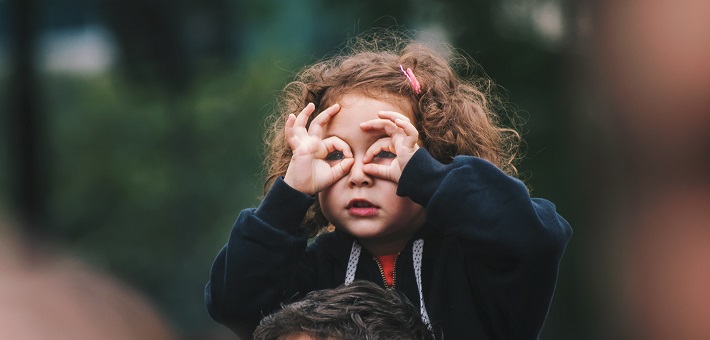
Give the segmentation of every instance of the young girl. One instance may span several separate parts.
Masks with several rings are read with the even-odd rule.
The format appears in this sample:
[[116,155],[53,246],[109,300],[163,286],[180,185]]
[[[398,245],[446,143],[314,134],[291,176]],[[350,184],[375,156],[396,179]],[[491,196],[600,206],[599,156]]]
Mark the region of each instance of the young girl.
[[[268,173],[266,195],[258,208],[242,210],[226,244],[216,257],[205,292],[208,311],[215,320],[248,337],[262,317],[314,290],[334,288],[357,279],[368,280],[402,292],[414,303],[430,330],[449,339],[536,339],[545,320],[555,286],[560,260],[572,230],[549,201],[530,197],[525,185],[514,177],[514,154],[517,132],[497,126],[489,95],[472,82],[459,78],[445,58],[423,45],[403,38],[359,37],[346,53],[305,68],[284,90],[281,106],[267,142],[266,164]],[[309,237],[318,235],[309,245]]]

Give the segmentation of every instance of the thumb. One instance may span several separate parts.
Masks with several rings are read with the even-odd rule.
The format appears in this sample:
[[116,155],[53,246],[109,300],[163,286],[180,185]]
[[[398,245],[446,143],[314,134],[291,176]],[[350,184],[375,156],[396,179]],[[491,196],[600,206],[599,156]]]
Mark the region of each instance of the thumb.
[[397,182],[400,176],[400,174],[395,173],[394,169],[390,166],[387,166],[376,164],[371,163],[363,165],[363,172],[379,178],[392,181]]
[[352,158],[346,158],[339,162],[331,168],[333,176],[336,180],[341,178],[350,171],[350,169],[354,163],[355,160]]

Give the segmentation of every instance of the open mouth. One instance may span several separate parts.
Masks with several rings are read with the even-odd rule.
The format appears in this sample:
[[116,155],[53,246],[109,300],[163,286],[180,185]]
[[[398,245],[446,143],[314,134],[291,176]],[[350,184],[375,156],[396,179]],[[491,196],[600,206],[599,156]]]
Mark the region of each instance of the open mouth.
[[379,209],[379,207],[372,203],[366,200],[362,199],[352,199],[348,204],[346,208],[351,215],[364,217],[369,216],[376,214]]
[[347,207],[348,209],[353,208],[359,208],[376,207],[375,205],[368,201],[364,199],[354,199],[349,202],[349,203]]

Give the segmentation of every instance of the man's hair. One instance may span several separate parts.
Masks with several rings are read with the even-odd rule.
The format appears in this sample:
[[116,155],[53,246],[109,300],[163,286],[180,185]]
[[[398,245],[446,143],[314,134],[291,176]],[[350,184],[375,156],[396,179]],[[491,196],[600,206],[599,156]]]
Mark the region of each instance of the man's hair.
[[286,339],[290,336],[303,335],[316,339],[435,339],[422,320],[417,310],[404,295],[394,290],[386,290],[369,281],[354,281],[353,283],[336,288],[310,292],[303,300],[286,305],[280,310],[264,318],[253,334],[253,339]]

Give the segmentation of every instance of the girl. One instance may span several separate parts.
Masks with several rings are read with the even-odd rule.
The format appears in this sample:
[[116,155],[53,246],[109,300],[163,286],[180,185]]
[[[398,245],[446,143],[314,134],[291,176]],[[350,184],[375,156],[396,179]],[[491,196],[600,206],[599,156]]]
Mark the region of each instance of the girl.
[[[549,201],[530,197],[525,185],[515,178],[514,155],[517,132],[498,127],[489,96],[472,82],[459,78],[446,60],[430,48],[404,38],[362,36],[345,53],[306,68],[285,89],[267,144],[266,166],[268,173],[265,197],[258,208],[241,211],[228,240],[215,259],[204,295],[210,316],[247,338],[264,316],[314,290],[334,288],[361,278],[402,292],[415,304],[429,329],[450,339],[536,339],[544,323],[554,290],[561,257],[572,230]],[[309,237],[317,236],[309,245]]]

